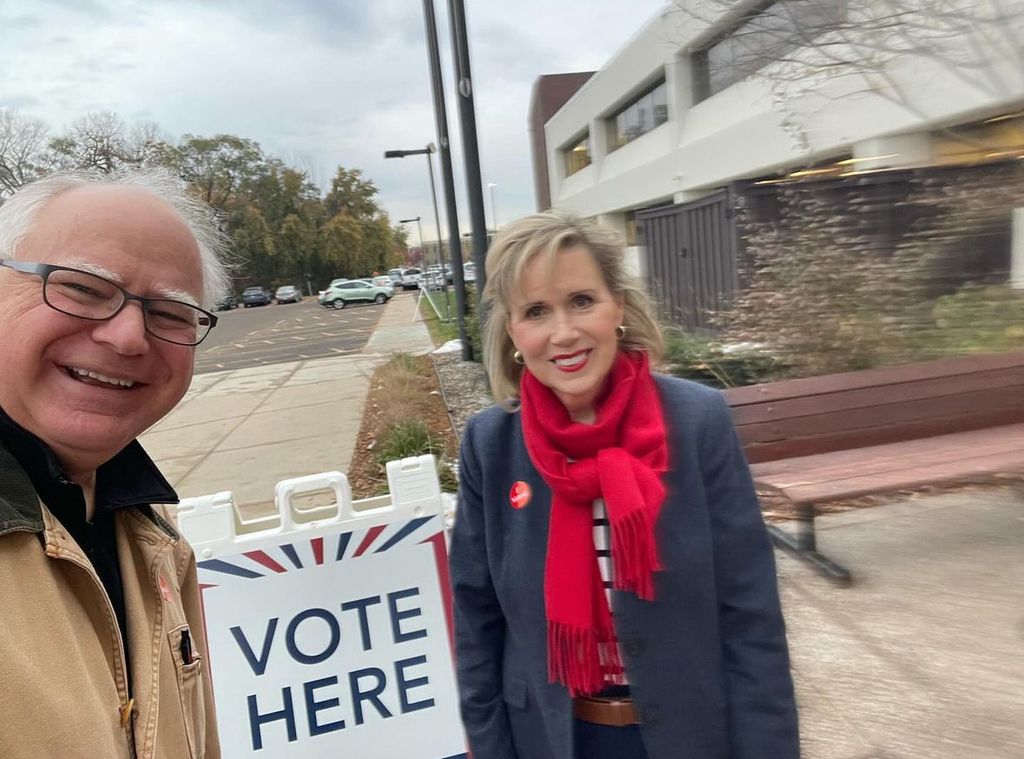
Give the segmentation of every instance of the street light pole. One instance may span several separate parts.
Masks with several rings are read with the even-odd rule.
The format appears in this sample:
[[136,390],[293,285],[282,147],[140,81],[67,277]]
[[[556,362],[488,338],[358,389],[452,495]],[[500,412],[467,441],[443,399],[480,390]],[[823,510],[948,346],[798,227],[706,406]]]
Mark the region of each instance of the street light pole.
[[[408,219],[400,219],[399,223],[410,223],[415,221],[417,225],[422,256],[424,263],[428,260],[419,216]],[[442,291],[444,299],[445,313],[445,317],[444,321],[447,323],[451,321],[451,311],[449,301],[447,294],[447,287],[442,277]],[[438,239],[438,260],[443,273],[444,267],[444,260],[440,243]],[[421,282],[423,281],[421,276]]]
[[[474,100],[464,0],[448,0],[449,19],[451,32],[452,56],[457,87],[460,125],[463,147],[467,193],[471,219],[473,259],[476,266],[476,286],[478,294],[482,294],[486,281],[485,259],[487,246],[487,235],[478,146]],[[484,314],[482,309],[478,309],[478,316],[482,321]]]
[[[433,143],[429,143],[425,148],[408,150],[389,150],[384,153],[384,159],[401,158],[412,155],[427,155],[428,173],[437,234],[438,256],[442,271],[444,271],[445,261],[443,242],[441,238],[441,229],[434,177],[432,165],[432,155],[437,149]],[[444,295],[446,312],[450,322],[450,309],[448,301],[448,292],[446,278],[442,277],[442,291]],[[421,247],[424,247],[424,259],[427,259],[421,230],[420,237]],[[459,322],[461,328],[462,322],[461,316]]]
[[496,211],[494,189],[497,185],[494,183],[488,183],[488,187],[491,203],[491,209],[492,223],[495,236],[498,230],[498,221]]
[[465,319],[467,311],[463,267],[463,260],[456,202],[444,93],[434,6],[433,0],[423,0],[423,6],[431,84],[443,184],[446,203],[446,214],[449,231],[449,249],[455,293],[458,333],[462,348],[461,356],[464,361],[473,360],[473,350],[466,329]]
[[422,229],[420,222],[420,216],[407,219],[400,219],[399,222],[403,224],[415,222],[417,225],[419,245],[424,258],[425,258],[425,250],[423,238]]

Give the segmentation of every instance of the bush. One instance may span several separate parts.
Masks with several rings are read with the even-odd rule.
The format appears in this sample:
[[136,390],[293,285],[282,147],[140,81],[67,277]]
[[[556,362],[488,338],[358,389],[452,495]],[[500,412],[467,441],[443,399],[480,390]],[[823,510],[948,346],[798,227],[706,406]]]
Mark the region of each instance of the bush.
[[967,286],[954,294],[938,298],[932,311],[934,327],[923,339],[922,351],[942,355],[954,355],[1024,350],[1024,293],[1004,286],[979,287]]
[[784,365],[771,355],[755,346],[724,346],[708,339],[673,328],[664,329],[666,348],[665,358],[666,370],[673,375],[719,388],[737,387],[769,381],[784,373]]

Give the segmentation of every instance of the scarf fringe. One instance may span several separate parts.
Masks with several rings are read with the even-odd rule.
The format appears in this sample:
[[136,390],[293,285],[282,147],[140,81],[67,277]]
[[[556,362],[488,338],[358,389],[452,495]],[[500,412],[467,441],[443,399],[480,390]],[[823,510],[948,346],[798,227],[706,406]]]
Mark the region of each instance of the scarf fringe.
[[616,589],[630,591],[642,599],[649,601],[654,599],[653,572],[660,569],[653,532],[650,525],[647,512],[642,509],[635,509],[632,513],[611,521],[613,568],[613,585]]
[[607,684],[622,684],[624,668],[621,662],[617,644],[612,633],[600,633],[592,629],[582,628],[552,621],[548,622],[548,645],[549,683],[561,682],[568,690],[572,697],[599,692]]

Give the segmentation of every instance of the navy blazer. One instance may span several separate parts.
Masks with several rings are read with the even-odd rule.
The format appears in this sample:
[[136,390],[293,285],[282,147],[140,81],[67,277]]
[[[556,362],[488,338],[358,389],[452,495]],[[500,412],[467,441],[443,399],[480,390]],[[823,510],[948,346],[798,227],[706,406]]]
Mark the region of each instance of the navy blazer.
[[[614,621],[630,685],[640,711],[642,736],[650,759],[794,759],[799,756],[797,717],[783,620],[778,597],[774,557],[747,466],[725,399],[718,391],[681,379],[655,376],[669,437],[670,469],[665,478],[667,494],[656,528],[662,570],[655,575],[655,600],[648,603],[627,592],[613,592]],[[546,627],[543,585],[551,493],[527,456],[519,415],[494,407],[471,418],[461,442],[459,499],[450,552],[455,621],[456,662],[463,721],[474,759],[568,759],[573,756],[572,706],[566,688],[548,682]],[[533,497],[524,508],[510,506],[510,489],[520,479],[529,484]]]

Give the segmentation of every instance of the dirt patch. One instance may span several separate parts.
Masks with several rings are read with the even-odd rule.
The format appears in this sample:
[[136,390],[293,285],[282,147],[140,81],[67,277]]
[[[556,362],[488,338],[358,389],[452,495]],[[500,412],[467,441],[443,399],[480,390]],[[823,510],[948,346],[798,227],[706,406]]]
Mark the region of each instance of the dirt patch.
[[451,461],[457,456],[458,444],[441,391],[441,387],[429,356],[407,357],[416,375],[404,371],[400,383],[388,376],[395,371],[389,363],[379,367],[372,376],[364,410],[364,414],[348,474],[355,499],[384,494],[388,491],[384,466],[376,461],[382,435],[399,416],[419,419],[425,424],[433,440],[440,441],[444,460]]

